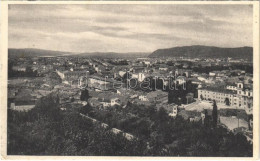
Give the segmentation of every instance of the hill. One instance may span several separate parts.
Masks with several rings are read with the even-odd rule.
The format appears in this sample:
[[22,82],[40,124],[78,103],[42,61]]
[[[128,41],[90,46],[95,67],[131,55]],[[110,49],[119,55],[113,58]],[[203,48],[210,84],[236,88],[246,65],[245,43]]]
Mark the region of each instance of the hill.
[[227,57],[242,59],[248,59],[252,60],[253,54],[253,48],[251,47],[228,48],[224,48],[208,46],[202,46],[196,45],[198,46],[188,46],[178,47],[163,49],[159,49],[150,54],[149,57],[180,57],[199,58],[229,58]]
[[17,49],[11,48],[9,49],[8,50],[8,56],[11,57],[43,57],[52,56],[50,57],[57,56],[69,56],[88,57],[93,57],[112,58],[118,58],[143,57],[147,57],[150,53],[137,52],[125,53],[107,52],[93,52],[77,53],[67,52],[57,51],[38,49],[29,48],[21,49]]
[[89,57],[95,57],[99,58],[97,57],[108,58],[129,58],[142,57],[146,57],[151,53],[137,52],[122,53],[110,52],[94,52],[90,53],[84,53],[76,54],[76,56]]
[[8,56],[11,57],[35,57],[52,56],[58,56],[69,55],[73,53],[68,52],[54,51],[50,50],[36,49],[31,48],[21,49],[15,49],[11,48],[9,49],[8,50]]

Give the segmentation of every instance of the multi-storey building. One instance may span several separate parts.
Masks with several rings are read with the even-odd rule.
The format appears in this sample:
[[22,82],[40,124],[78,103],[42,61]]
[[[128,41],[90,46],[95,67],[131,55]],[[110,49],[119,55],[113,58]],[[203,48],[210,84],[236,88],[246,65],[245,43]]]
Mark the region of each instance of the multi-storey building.
[[225,103],[226,101],[226,99],[228,99],[231,106],[234,106],[238,108],[245,109],[248,114],[251,114],[253,109],[253,93],[252,89],[245,89],[243,83],[237,83],[237,88],[230,88],[229,86],[226,88],[214,88],[210,87],[202,88],[198,89],[198,97],[199,99],[214,100],[218,103]]
[[61,78],[62,80],[66,79],[64,80],[75,80],[80,78],[81,77],[87,77],[89,75],[89,71],[60,71],[58,70],[56,71],[57,73]]

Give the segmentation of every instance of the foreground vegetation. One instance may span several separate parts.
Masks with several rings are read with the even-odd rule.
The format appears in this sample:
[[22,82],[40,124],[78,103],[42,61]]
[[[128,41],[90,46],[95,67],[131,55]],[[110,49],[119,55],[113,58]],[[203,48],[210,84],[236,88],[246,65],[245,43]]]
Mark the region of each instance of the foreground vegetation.
[[[8,144],[7,148],[8,155],[84,155],[88,156],[92,155],[125,156],[252,156],[252,146],[242,134],[235,134],[222,127],[213,127],[209,125],[205,126],[200,122],[192,123],[183,119],[180,117],[170,118],[164,110],[157,111],[152,107],[135,106],[129,103],[126,108],[118,107],[106,110],[97,109],[89,106],[82,107],[81,109],[73,109],[65,111],[61,111],[59,107],[59,98],[57,94],[52,94],[38,101],[35,108],[28,112],[20,112],[8,110]],[[110,128],[116,127],[137,137],[131,141],[126,140],[123,136],[111,133],[109,129],[105,129],[92,123],[91,121],[80,117],[79,112],[84,113],[90,116],[108,124]]]

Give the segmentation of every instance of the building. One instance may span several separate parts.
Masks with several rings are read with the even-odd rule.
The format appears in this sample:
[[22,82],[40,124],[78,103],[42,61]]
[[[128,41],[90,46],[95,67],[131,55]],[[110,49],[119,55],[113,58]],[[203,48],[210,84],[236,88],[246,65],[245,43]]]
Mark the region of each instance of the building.
[[93,77],[89,77],[88,82],[90,84],[99,84],[103,85],[108,84],[110,83],[110,79],[106,78],[108,79],[99,77],[91,76]]
[[30,110],[35,107],[35,103],[33,101],[33,104],[28,103],[30,104],[21,104],[11,103],[10,108],[11,109],[17,111],[26,111],[26,112]]
[[87,83],[89,88],[91,88],[97,91],[106,91],[110,90],[108,91],[114,90],[114,89],[116,85],[120,85],[121,82],[116,81],[113,79],[105,77],[105,78],[100,77],[96,76],[92,76],[88,78],[88,83]]
[[149,101],[149,99],[144,95],[140,95],[139,98],[141,101]]
[[112,98],[111,101],[111,106],[120,105],[120,99],[118,98]]
[[237,90],[230,90],[230,86],[229,89],[225,88],[220,88],[210,87],[202,88],[198,89],[198,97],[201,101],[202,99],[211,100],[215,100],[217,104],[218,103],[226,103],[227,98],[228,99],[231,106],[234,106],[241,109],[245,109],[245,111],[249,114],[251,114],[253,109],[253,94],[252,90],[244,88],[243,83],[238,83],[237,86]]
[[89,71],[60,71],[58,70],[56,71],[58,75],[59,75],[62,80],[72,80],[79,79],[81,77],[87,77],[89,75]]
[[172,112],[173,113],[169,113],[169,116],[174,117],[176,117],[178,112],[178,109],[176,104],[174,107],[173,105]]
[[147,76],[148,75],[142,72],[138,73],[134,73],[132,74],[132,78],[134,78],[138,80],[140,82],[144,81]]

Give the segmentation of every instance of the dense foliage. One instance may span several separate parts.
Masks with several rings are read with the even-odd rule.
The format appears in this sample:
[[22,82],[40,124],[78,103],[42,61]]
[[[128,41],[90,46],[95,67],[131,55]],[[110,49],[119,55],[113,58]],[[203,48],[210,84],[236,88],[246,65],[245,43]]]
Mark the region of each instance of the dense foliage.
[[[59,107],[59,98],[57,94],[52,94],[37,101],[35,108],[28,112],[20,112],[8,110],[8,140],[7,151],[9,155],[87,155],[142,156],[252,156],[252,144],[249,143],[244,136],[239,133],[235,135],[222,127],[212,128],[204,125],[200,122],[189,122],[181,117],[171,118],[162,108],[158,111],[152,107],[137,106],[130,103],[125,108],[117,107],[105,110],[87,106],[82,107],[80,111],[73,109],[65,111],[61,111]],[[109,131],[114,127],[118,128],[123,131],[128,132],[134,135],[135,139],[131,141],[126,140],[121,134],[115,135]],[[106,129],[80,116],[79,112],[86,114],[108,124],[110,128]]]
[[75,111],[70,111],[64,112],[59,110],[58,105],[58,96],[52,95],[40,100],[37,104],[35,108],[27,113],[25,112],[20,112],[9,110],[8,113],[8,150],[7,148],[8,155],[142,155],[143,150],[142,149],[144,144],[140,144],[143,142],[134,140],[130,142],[120,135],[116,135],[107,130],[95,125],[90,121],[80,117],[79,113]]
[[158,112],[154,107],[137,106],[130,103],[129,102],[126,108],[122,108],[118,107],[105,110],[101,110],[93,107],[87,106],[83,107],[80,112],[87,114],[96,119],[106,123],[110,126],[120,129],[126,132],[130,133],[148,143],[149,147],[147,153],[143,153],[143,155],[159,155],[182,156],[252,156],[252,146],[242,134],[235,134],[220,126],[213,128],[215,124],[206,124],[204,125],[200,122],[190,122],[179,116],[175,118],[169,117],[165,110],[161,108]]

